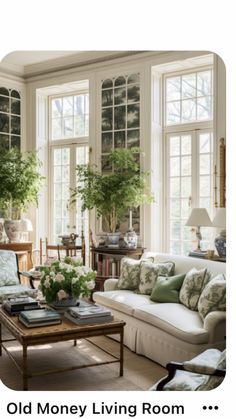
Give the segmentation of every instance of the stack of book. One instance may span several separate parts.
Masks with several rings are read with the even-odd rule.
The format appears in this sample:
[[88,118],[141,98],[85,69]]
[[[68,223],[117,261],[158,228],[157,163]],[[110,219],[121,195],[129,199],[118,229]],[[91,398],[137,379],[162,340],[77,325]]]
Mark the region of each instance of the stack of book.
[[92,307],[74,307],[67,310],[64,315],[67,318],[73,322],[80,325],[89,324],[102,323],[111,322],[114,318],[110,310],[102,306],[94,305],[90,306]]
[[39,310],[34,310],[24,311],[20,312],[19,317],[19,321],[23,324],[28,328],[30,328],[42,326],[46,326],[60,324],[61,322],[61,318],[60,314],[53,310],[49,309],[37,309]]
[[7,301],[3,304],[3,308],[11,315],[15,315],[20,313],[21,311],[28,310],[33,310],[38,309],[40,308],[39,303],[39,302],[34,299],[30,297],[19,297],[17,298],[11,299]]

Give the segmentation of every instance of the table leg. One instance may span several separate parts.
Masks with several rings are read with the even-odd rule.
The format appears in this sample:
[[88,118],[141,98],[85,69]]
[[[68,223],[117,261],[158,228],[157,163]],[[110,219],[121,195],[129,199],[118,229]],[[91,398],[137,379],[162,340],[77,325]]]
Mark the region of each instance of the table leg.
[[2,356],[2,326],[0,322],[0,356]]
[[74,340],[74,346],[77,346],[77,340]]
[[123,376],[123,355],[124,347],[123,343],[124,335],[124,331],[123,326],[120,333],[120,376]]
[[27,346],[25,345],[23,345],[23,390],[28,390],[28,376],[27,372],[28,368],[27,363]]

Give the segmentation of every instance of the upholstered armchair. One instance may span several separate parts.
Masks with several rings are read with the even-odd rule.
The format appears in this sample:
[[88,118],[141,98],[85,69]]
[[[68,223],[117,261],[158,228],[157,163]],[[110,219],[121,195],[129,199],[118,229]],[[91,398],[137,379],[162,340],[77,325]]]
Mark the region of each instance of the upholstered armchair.
[[222,352],[216,349],[208,349],[191,360],[182,363],[170,362],[166,367],[168,371],[168,375],[160,380],[150,390],[165,391],[193,391],[210,390],[219,386],[222,382],[224,378],[226,370],[226,351]]
[[[30,296],[32,297],[36,295],[36,291],[29,286],[21,284],[20,276],[21,272],[19,272],[18,268],[18,264],[16,254],[12,251],[4,250],[0,250],[0,305],[5,299],[13,298],[23,296]],[[30,281],[30,274],[28,278]]]

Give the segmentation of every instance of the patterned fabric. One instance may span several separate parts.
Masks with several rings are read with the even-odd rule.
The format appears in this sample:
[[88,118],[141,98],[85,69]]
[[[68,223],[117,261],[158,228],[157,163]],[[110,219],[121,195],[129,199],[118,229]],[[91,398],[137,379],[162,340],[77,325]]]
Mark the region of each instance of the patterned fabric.
[[158,276],[158,278],[153,288],[150,298],[152,301],[164,303],[164,302],[168,302],[179,303],[179,291],[182,285],[183,281],[185,277],[185,274],[181,274],[170,277],[166,277]]
[[162,276],[166,277],[170,276],[174,274],[175,264],[172,262],[154,263],[146,261],[143,261],[141,264],[140,276],[139,291],[142,294],[150,295],[152,292],[154,286],[158,277],[158,276]]
[[37,295],[37,291],[36,289],[32,289],[24,285],[18,284],[19,285],[14,285],[2,287],[0,287],[0,303],[1,303],[9,298],[12,298],[24,296],[36,297]]
[[206,374],[210,374],[214,373],[214,372],[217,367],[217,365],[222,353],[217,349],[208,349],[203,352],[189,361],[185,361],[183,364],[185,370],[190,371],[196,373]]
[[209,281],[211,276],[210,272],[206,269],[196,270],[198,269],[194,268],[187,273],[182,286],[180,290],[179,298],[180,302],[191,310],[196,311],[198,310],[198,302],[201,294],[204,288]]
[[199,313],[203,320],[209,312],[216,311],[226,311],[226,282],[224,274],[220,274],[210,280],[202,292],[198,304],[198,309]]
[[19,279],[17,273],[16,254],[12,251],[0,250],[0,287],[3,287],[9,285],[14,285],[19,284]]
[[117,288],[120,289],[133,290],[137,289],[139,284],[140,278],[140,262],[141,261],[130,258],[122,258],[121,262],[121,266],[120,277],[118,281]]
[[163,390],[166,391],[194,391],[198,390],[200,386],[205,384],[206,380],[206,376],[202,375],[203,374],[198,374],[185,371],[181,371],[177,370],[173,379],[168,383],[164,386]]
[[[209,376],[205,382],[205,383],[199,386],[197,390],[202,391],[200,390],[208,391],[213,389],[217,387],[223,382],[224,378],[225,377]],[[216,368],[221,369],[226,369],[226,350],[224,350],[221,354],[219,358],[217,363]]]

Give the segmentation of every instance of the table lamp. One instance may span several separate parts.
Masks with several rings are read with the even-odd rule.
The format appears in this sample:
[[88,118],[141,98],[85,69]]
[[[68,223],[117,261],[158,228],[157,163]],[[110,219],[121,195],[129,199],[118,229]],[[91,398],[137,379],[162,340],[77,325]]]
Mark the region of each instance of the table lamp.
[[215,216],[212,223],[212,226],[218,228],[222,228],[221,232],[219,234],[215,239],[215,246],[219,255],[220,258],[226,258],[226,208],[221,207],[217,209]]
[[192,209],[191,213],[185,225],[190,226],[197,227],[196,233],[197,241],[197,247],[196,252],[202,252],[200,244],[202,237],[200,229],[201,226],[209,227],[213,225],[208,214],[207,210],[204,208],[195,208],[193,209]]

